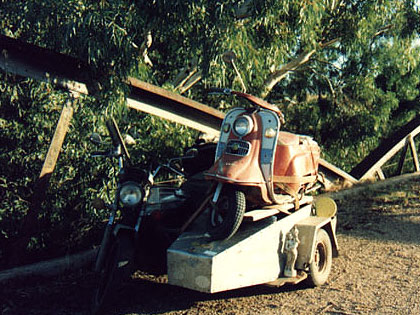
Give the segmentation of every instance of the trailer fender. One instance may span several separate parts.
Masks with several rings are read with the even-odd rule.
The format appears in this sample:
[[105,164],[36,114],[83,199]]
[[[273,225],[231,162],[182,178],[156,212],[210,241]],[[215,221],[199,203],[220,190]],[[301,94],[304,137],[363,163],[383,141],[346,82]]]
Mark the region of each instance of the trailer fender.
[[315,245],[316,237],[318,230],[322,228],[326,230],[330,238],[333,250],[333,257],[338,257],[338,246],[336,237],[335,233],[336,229],[336,217],[328,218],[315,216],[311,216],[300,221],[296,225],[297,230],[298,228],[299,233],[298,237],[300,242],[298,248],[298,256],[296,262],[295,268],[299,270],[303,270],[307,268],[312,261],[315,249]]

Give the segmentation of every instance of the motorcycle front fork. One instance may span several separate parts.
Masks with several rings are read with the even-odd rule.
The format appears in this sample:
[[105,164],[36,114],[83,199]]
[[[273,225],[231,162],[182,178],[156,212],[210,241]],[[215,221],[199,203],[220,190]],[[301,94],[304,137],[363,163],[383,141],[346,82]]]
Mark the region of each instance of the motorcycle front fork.
[[134,235],[133,239],[136,244],[137,240],[141,223],[142,222],[143,212],[139,214],[136,224],[134,227],[129,226],[120,224],[114,224],[115,218],[115,211],[113,210],[111,214],[105,229],[103,237],[100,245],[95,264],[94,271],[98,272],[101,270],[106,259],[107,254],[112,244],[112,238],[116,238],[120,230],[128,230],[135,234]]
[[103,237],[100,245],[95,264],[94,271],[99,273],[103,266],[104,261],[108,251],[108,249],[110,245],[110,240],[112,233],[113,229],[113,225],[108,223],[105,229]]

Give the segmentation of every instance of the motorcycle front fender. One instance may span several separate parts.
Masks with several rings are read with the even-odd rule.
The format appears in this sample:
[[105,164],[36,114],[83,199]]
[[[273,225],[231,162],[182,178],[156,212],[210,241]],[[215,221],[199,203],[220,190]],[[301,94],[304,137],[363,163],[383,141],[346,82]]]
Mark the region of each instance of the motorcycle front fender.
[[96,272],[100,272],[104,265],[104,263],[108,254],[109,249],[110,249],[113,242],[118,236],[121,233],[127,233],[132,234],[133,241],[135,237],[136,231],[134,227],[118,224],[114,226],[110,225],[107,225],[101,243],[97,256],[95,263],[94,270]]

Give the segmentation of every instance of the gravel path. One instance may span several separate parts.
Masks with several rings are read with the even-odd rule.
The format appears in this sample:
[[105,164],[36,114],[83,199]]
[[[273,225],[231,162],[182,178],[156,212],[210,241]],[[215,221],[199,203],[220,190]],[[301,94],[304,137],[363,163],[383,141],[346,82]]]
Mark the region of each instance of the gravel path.
[[[343,197],[337,201],[339,208],[338,239],[340,247],[340,256],[333,261],[333,269],[327,284],[318,288],[311,288],[302,283],[294,286],[289,285],[278,288],[261,285],[212,295],[200,293],[168,285],[164,276],[156,277],[139,273],[121,292],[109,313],[122,315],[133,314],[288,314],[420,314],[420,181],[415,178],[409,181],[374,190],[370,188],[364,189],[355,196]],[[5,314],[88,314],[87,310],[93,285],[93,275],[85,270],[55,279],[32,279],[23,283],[16,283],[0,289],[0,313]]]

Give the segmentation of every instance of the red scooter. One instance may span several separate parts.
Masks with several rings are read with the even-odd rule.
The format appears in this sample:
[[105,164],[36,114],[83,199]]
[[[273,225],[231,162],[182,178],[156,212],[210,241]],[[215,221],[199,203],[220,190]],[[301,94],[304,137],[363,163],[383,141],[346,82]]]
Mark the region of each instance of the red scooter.
[[210,205],[210,226],[209,233],[212,239],[227,239],[233,236],[238,229],[246,212],[255,210],[284,209],[297,210],[305,201],[304,194],[319,187],[318,163],[320,156],[320,149],[317,143],[309,137],[280,131],[281,126],[284,122],[283,114],[276,106],[254,96],[247,94],[226,89],[213,89],[211,93],[237,96],[247,100],[253,105],[249,108],[234,108],[227,113],[222,124],[219,141],[217,146],[214,165],[205,173],[206,179],[217,182]]

